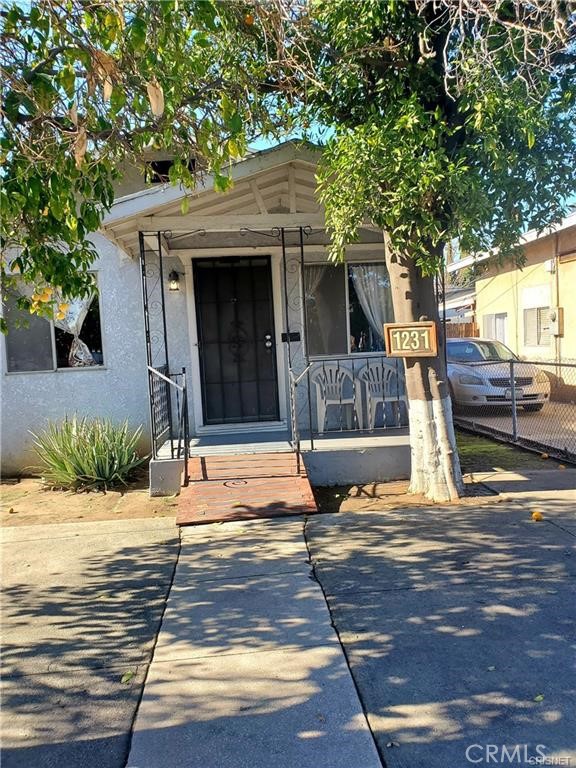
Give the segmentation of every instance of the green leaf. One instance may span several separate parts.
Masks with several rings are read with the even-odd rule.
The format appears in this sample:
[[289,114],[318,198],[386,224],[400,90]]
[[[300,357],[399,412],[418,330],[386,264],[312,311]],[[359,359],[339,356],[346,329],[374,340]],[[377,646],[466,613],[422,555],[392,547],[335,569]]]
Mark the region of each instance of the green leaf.
[[142,50],[145,46],[146,40],[147,26],[145,20],[138,16],[137,16],[131,21],[129,32],[131,42],[136,50]]
[[527,140],[528,148],[531,149],[534,147],[535,143],[535,135],[533,130],[529,129],[527,133]]
[[539,703],[543,701],[545,697],[544,696],[543,694],[539,694],[534,697],[533,701]]
[[76,81],[76,77],[73,66],[70,63],[61,70],[59,78],[60,81],[69,98],[73,98],[74,94],[75,87]]
[[188,196],[186,195],[181,201],[180,206],[180,210],[182,215],[184,216],[188,213],[190,205],[190,200]]
[[121,679],[121,683],[126,685],[130,683],[131,681],[135,676],[135,672],[133,671],[127,671],[122,675]]
[[216,191],[223,192],[227,191],[231,187],[232,183],[230,178],[219,173],[215,171],[214,176],[214,188]]
[[243,128],[243,122],[241,114],[237,111],[230,117],[229,124],[230,128],[233,133],[240,133]]

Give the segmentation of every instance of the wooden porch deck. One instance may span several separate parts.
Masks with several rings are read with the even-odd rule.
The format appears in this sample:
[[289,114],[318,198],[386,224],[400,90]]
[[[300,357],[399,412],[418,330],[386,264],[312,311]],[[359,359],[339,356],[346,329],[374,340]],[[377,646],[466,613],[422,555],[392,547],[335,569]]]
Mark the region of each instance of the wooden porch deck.
[[178,500],[177,525],[199,525],[218,522],[267,518],[318,513],[317,507],[302,459],[298,462],[296,454],[287,452],[270,452],[266,453],[242,453],[192,456],[189,461],[190,485],[182,490]]

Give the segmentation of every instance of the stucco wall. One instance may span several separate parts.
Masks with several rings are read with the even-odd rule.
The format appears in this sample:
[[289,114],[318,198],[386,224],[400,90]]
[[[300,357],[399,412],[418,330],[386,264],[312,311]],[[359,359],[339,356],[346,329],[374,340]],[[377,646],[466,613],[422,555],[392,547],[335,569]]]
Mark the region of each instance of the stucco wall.
[[7,474],[23,470],[36,462],[29,430],[40,431],[49,420],[59,421],[72,414],[95,416],[106,416],[119,421],[127,419],[133,428],[143,424],[148,434],[148,405],[145,348],[139,263],[122,257],[117,248],[101,235],[94,235],[93,239],[101,256],[94,267],[98,274],[100,293],[104,368],[69,369],[42,373],[7,373],[5,344],[2,338],[0,353],[2,376],[1,433],[2,473]]
[[[487,314],[507,313],[507,327],[505,343],[517,354],[530,359],[557,359],[567,361],[576,359],[576,304],[572,296],[576,282],[576,231],[569,230],[564,232],[538,240],[525,247],[526,262],[521,269],[509,264],[491,268],[486,276],[476,281],[476,316],[480,334],[484,336],[484,319]],[[529,346],[524,343],[524,308],[535,305],[530,303],[530,296],[542,296],[540,306],[561,306],[564,310],[564,336],[559,338],[552,337],[548,346]],[[556,253],[562,254],[557,265],[557,272],[552,268]]]
[[559,295],[559,306],[564,307],[564,336],[560,340],[560,350],[562,359],[576,361],[576,299],[575,295],[576,287],[576,228],[563,234],[559,241],[559,279],[558,283]]

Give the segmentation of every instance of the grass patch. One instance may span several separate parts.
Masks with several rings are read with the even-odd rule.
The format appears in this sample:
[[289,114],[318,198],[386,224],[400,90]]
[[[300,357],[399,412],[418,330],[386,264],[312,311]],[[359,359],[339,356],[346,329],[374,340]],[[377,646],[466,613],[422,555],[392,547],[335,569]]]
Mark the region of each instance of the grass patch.
[[542,459],[539,455],[523,449],[485,437],[465,432],[460,430],[456,430],[456,438],[462,473],[490,471],[497,469],[508,471],[535,469],[544,469],[552,465],[556,467],[557,461]]

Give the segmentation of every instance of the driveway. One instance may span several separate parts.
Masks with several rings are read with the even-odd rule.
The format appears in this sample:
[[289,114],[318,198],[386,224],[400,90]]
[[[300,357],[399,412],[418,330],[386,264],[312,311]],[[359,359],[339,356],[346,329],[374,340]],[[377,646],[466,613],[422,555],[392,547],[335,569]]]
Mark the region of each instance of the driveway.
[[[307,521],[306,534],[317,578],[321,583],[380,752],[388,768],[444,768],[501,763],[502,749],[520,745],[521,765],[529,765],[540,744],[544,755],[565,760],[554,765],[576,765],[576,676],[574,671],[576,627],[575,577],[576,573],[576,471],[560,473],[566,491],[538,491],[538,472],[527,478],[517,477],[519,490],[530,490],[500,503],[464,508],[436,508],[317,516]],[[544,512],[544,522],[532,522],[530,513],[536,508]],[[515,491],[510,473],[502,490]]]
[[173,518],[72,524],[23,526],[2,529],[2,634],[3,644],[1,764],[3,768],[120,768],[126,764],[131,729],[177,559],[179,542]]

